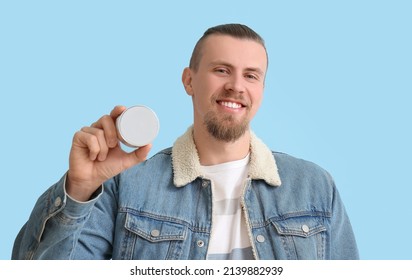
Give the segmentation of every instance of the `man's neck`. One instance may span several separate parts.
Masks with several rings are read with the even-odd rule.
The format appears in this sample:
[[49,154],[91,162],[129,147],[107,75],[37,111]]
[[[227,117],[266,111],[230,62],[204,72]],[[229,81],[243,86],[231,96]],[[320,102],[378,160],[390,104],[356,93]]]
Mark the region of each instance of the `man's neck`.
[[227,142],[219,140],[214,137],[204,129],[201,127],[196,127],[195,125],[193,133],[194,141],[196,146],[200,161],[201,165],[205,165],[205,166],[218,164],[242,159],[248,155],[250,147],[250,132],[251,131],[247,130],[244,135],[237,140],[233,142]]

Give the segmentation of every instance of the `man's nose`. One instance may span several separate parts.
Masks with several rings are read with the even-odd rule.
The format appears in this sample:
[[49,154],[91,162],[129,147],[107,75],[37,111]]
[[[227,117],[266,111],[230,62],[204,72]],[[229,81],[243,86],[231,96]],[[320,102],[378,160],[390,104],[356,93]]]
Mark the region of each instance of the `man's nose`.
[[239,75],[231,75],[228,79],[225,85],[225,89],[230,92],[239,93],[243,93],[245,92],[245,88],[243,76]]

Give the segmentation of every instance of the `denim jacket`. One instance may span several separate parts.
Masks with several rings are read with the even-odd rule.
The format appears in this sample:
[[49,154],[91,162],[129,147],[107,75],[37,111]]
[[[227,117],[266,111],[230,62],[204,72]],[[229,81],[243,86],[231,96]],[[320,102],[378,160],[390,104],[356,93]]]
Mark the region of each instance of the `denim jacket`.
[[[75,202],[65,192],[65,177],[47,190],[38,200],[27,223],[22,228],[15,241],[12,259],[162,259],[166,260],[193,259],[206,259],[208,246],[213,226],[212,213],[213,209],[211,181],[202,174],[191,128],[176,141],[173,147],[160,152],[141,164],[127,170],[104,183],[92,200],[85,203]],[[315,164],[280,153],[270,151],[253,133],[251,139],[249,173],[244,188],[241,202],[255,259],[358,259],[358,253],[353,231],[338,192],[330,175]]]

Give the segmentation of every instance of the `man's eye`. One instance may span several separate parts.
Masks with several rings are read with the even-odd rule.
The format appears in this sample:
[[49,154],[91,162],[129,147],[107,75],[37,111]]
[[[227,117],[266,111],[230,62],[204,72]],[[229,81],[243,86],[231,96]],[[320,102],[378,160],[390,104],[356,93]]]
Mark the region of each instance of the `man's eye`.
[[246,74],[246,76],[245,74],[246,78],[251,79],[258,80],[258,77],[256,75],[250,74]]
[[216,72],[221,73],[228,73],[228,71],[226,69],[222,68],[219,68],[215,69]]

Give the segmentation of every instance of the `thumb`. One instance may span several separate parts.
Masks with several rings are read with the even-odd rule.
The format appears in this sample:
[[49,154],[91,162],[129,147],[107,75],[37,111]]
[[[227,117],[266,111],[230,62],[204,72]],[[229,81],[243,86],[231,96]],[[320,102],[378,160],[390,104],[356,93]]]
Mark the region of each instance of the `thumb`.
[[125,169],[129,168],[146,160],[147,156],[151,149],[152,148],[152,144],[147,144],[149,145],[143,146],[141,147],[127,154],[127,155],[124,162],[124,167]]

